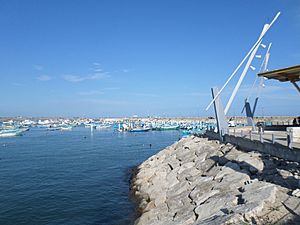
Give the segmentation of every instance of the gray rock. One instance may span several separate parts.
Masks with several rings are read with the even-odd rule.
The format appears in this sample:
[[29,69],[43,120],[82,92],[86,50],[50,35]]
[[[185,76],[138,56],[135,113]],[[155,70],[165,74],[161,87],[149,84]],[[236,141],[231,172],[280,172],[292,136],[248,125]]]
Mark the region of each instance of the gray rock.
[[198,217],[197,220],[198,223],[202,221],[210,218],[214,218],[221,217],[227,215],[220,209],[227,208],[231,208],[233,207],[233,203],[235,199],[235,196],[228,194],[226,195],[216,195],[204,203],[196,207],[195,212]]
[[243,198],[244,204],[240,204],[236,207],[235,212],[243,214],[245,218],[249,221],[262,215],[263,209],[269,205],[269,208],[275,202],[277,189],[275,185],[273,184],[268,183],[260,181],[255,181],[245,186],[245,190],[241,197]]
[[293,189],[292,195],[296,197],[300,198],[300,189],[295,189],[294,191]]
[[187,180],[188,181],[192,179],[194,178],[192,177],[195,177],[200,174],[199,169],[198,171],[195,167],[191,167],[189,168],[184,170],[179,173],[178,173],[177,177],[179,181],[183,180]]
[[184,192],[192,190],[191,189],[191,188],[188,182],[189,181],[182,181],[177,184],[175,184],[172,188],[167,190],[167,196],[169,197],[178,195]]
[[174,214],[173,219],[173,224],[183,225],[187,225],[192,224],[194,223],[196,219],[196,214],[195,216],[194,210],[195,206],[193,205],[185,205],[182,207]]
[[202,162],[196,162],[195,166],[199,171],[200,174],[204,174],[214,167],[216,164],[216,162],[214,160],[210,159],[206,159],[204,163]]
[[261,158],[260,159],[260,155],[252,153],[253,154],[246,153],[242,153],[238,155],[237,160],[237,161],[241,162],[240,166],[242,167],[240,168],[245,168],[249,170],[252,174],[254,174],[258,172],[262,172],[264,168],[264,164]]
[[[174,144],[148,159],[138,167],[139,171],[133,181],[132,188],[138,200],[142,214],[135,224],[140,225],[162,225],[231,224],[252,223],[263,224],[275,222],[274,218],[279,218],[274,211],[269,210],[275,205],[284,208],[280,213],[281,217],[290,212],[282,206],[281,202],[286,202],[290,207],[299,205],[300,189],[292,191],[293,196],[288,196],[289,189],[269,183],[250,179],[250,174],[254,174],[261,179],[267,179],[277,184],[282,184],[294,182],[299,182],[300,173],[298,164],[277,159],[264,155],[265,165],[260,154],[253,152],[242,152],[230,144],[226,145],[200,138],[189,137]],[[279,189],[286,194],[278,194]],[[272,214],[267,220],[262,220]]]
[[189,191],[184,191],[177,195],[168,196],[166,200],[166,204],[170,213],[174,215],[177,212],[185,206],[193,205],[191,203],[191,199],[188,197]]
[[185,163],[192,162],[194,161],[196,157],[195,152],[195,150],[191,149],[182,149],[181,151],[177,151],[176,153],[176,157],[180,162]]
[[294,175],[290,172],[286,170],[281,169],[277,169],[278,172],[281,177],[285,179],[292,178],[293,176]]

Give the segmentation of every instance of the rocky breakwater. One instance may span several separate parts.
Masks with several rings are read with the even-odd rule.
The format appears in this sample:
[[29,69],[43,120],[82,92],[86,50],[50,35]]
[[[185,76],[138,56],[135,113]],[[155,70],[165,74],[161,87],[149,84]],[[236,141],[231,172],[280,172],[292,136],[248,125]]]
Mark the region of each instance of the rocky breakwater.
[[131,185],[132,191],[138,202],[140,216],[134,223],[138,225],[161,225],[213,224],[240,224],[297,223],[300,215],[299,180],[300,171],[298,163],[289,162],[255,152],[244,152],[229,144],[220,144],[216,141],[211,141],[205,138],[191,137],[181,140],[161,151],[147,160],[138,167]]

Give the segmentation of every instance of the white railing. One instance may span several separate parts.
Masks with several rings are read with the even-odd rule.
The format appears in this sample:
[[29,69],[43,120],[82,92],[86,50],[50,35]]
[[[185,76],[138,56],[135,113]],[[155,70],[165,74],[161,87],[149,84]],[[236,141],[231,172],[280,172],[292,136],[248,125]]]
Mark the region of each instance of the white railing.
[[264,143],[264,142],[269,143],[275,144],[276,143],[286,146],[291,149],[295,147],[300,147],[300,143],[293,142],[293,136],[292,132],[279,132],[281,133],[273,132],[264,132],[263,130],[255,131],[244,130],[236,129],[231,129],[227,128],[229,129],[223,129],[222,131],[222,135],[226,135],[224,134],[230,135],[236,137],[240,137],[249,139],[253,141],[255,140]]

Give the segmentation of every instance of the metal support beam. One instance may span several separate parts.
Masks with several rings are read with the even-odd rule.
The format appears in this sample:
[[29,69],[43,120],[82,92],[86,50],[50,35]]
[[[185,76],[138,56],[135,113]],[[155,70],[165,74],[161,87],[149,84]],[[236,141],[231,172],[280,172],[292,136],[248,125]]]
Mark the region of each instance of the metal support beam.
[[251,108],[250,103],[247,101],[245,101],[245,107],[247,119],[247,125],[252,127],[253,129],[254,127],[253,114]]
[[300,94],[300,88],[296,82],[291,82],[295,87],[298,91]]
[[217,87],[213,87],[211,90],[212,92],[212,96],[214,100],[215,98],[214,105],[215,115],[217,122],[217,126],[220,139],[221,143],[223,140],[223,136],[222,132],[228,127],[225,116],[224,111],[224,109],[220,99],[220,96],[215,97],[219,91]]
[[255,102],[253,106],[252,112],[252,116],[253,118],[256,110],[257,104],[259,97],[256,97]]
[[262,41],[262,38],[266,32],[268,30],[269,26],[268,24],[265,24],[259,38],[260,42],[259,40],[258,44],[253,50],[250,55],[243,71],[229,99],[224,112],[226,116],[228,112],[235,97],[245,76],[246,75],[254,57]]
[[244,110],[246,111],[247,123],[248,126],[251,126],[253,131],[257,129],[255,129],[254,116],[257,104],[259,98],[257,97],[255,100],[253,107],[253,109],[251,109],[251,106],[248,100],[249,99],[245,99],[245,104],[243,109],[242,112],[242,114]]

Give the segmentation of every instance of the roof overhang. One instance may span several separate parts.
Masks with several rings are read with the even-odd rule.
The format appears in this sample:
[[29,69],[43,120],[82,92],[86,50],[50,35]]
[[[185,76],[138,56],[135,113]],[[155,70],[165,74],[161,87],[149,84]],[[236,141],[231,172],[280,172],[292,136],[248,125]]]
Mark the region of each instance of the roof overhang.
[[261,73],[258,74],[258,76],[262,76],[268,79],[273,79],[283,82],[289,81],[293,83],[296,82],[300,81],[300,65],[296,65],[296,66],[275,70]]
[[300,94],[300,88],[296,82],[300,81],[300,65],[290,67],[276,70],[260,73],[259,72],[258,76],[267,78],[268,79],[273,79],[277,80],[281,82],[287,82],[287,81],[291,82],[298,91]]

